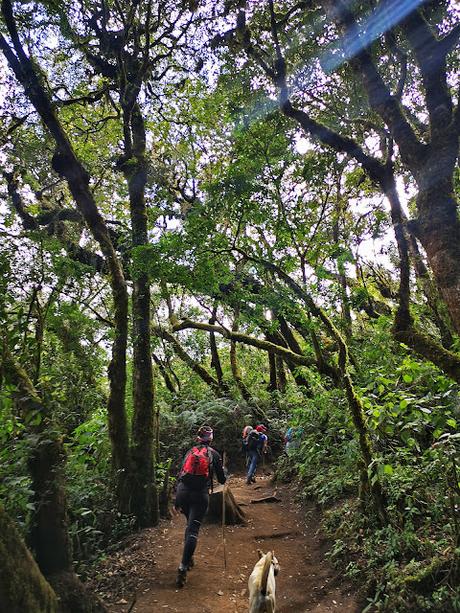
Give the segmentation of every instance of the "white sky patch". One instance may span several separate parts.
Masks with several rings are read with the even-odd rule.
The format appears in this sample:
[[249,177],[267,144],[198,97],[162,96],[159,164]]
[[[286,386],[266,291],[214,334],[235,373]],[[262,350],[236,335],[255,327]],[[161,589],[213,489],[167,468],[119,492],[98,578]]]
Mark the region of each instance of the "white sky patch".
[[308,152],[309,151],[314,149],[314,146],[312,142],[308,139],[302,136],[297,136],[294,144],[296,151],[300,154],[304,154]]

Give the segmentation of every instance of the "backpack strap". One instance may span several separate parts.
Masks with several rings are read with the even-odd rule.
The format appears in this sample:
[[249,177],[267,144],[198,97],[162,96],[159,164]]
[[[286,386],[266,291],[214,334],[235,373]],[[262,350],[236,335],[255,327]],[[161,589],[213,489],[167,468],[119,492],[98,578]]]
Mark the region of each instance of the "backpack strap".
[[208,458],[209,462],[209,468],[210,488],[212,494],[213,492],[213,452],[212,454],[213,450],[212,448],[208,446],[207,449]]

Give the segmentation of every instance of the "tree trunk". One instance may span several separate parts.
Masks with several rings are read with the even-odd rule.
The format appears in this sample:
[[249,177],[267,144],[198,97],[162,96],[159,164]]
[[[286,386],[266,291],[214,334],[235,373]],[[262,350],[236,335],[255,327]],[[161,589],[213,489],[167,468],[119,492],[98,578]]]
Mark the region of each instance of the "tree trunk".
[[[274,353],[268,352],[269,370],[269,384],[268,389],[271,393],[278,389],[277,374],[277,366],[276,357]],[[266,336],[267,340],[270,339]]]
[[[234,379],[242,395],[244,400],[249,403],[253,401],[251,393],[245,384],[242,378],[241,373],[238,362],[237,355],[237,345],[235,341],[231,340],[230,347],[230,361],[232,373]],[[232,332],[238,332],[238,326],[239,310],[238,307],[235,311],[235,315],[233,324],[232,328]]]
[[[311,395],[311,387],[309,382],[299,370],[298,365],[288,358],[285,358],[285,362],[297,386],[299,386],[306,395]],[[287,347],[298,355],[304,354],[296,341],[293,345],[297,348],[299,352],[289,346],[287,340],[284,335],[277,332],[266,333],[266,338],[272,343],[283,347]],[[279,371],[279,365],[283,363],[281,356],[275,353],[275,363],[278,370],[278,375],[282,375]],[[283,382],[278,378],[278,389]],[[292,340],[293,336],[292,334],[287,336]],[[288,327],[285,321],[285,327],[288,328]],[[284,369],[283,372],[285,374]]]
[[[245,515],[243,511],[236,501],[229,487],[225,486],[225,525],[234,525],[243,524],[246,522]],[[214,489],[210,496],[209,507],[206,516],[206,521],[209,523],[222,523],[224,486],[219,486]]]
[[35,445],[30,454],[28,465],[32,480],[34,511],[31,524],[30,541],[39,567],[54,589],[60,600],[60,607],[64,613],[87,613],[105,610],[98,600],[87,592],[72,568],[72,556],[67,519],[67,505],[64,487],[64,475],[65,452],[60,435],[55,432],[47,409],[24,369],[19,365],[11,354],[7,346],[3,346],[2,363],[3,370],[10,380],[17,386],[19,393],[16,400],[23,414],[26,423],[33,418],[40,417],[39,423],[32,429],[36,439]]
[[30,531],[30,544],[36,555],[36,559],[43,573],[48,576],[63,570],[71,570],[72,564],[71,545],[68,530],[67,508],[64,487],[64,474],[65,455],[61,438],[52,432],[44,431],[40,436],[28,460],[28,467],[32,478],[33,502],[35,508]]
[[114,328],[115,336],[112,348],[112,358],[109,367],[110,390],[108,404],[108,413],[109,433],[112,449],[112,460],[117,482],[117,499],[122,500],[126,492],[126,481],[129,470],[129,449],[125,407],[127,325],[128,295],[122,267],[113,245],[105,223],[99,211],[89,185],[89,175],[76,154],[57,114],[56,109],[43,85],[34,65],[24,52],[16,27],[11,3],[5,1],[2,5],[3,16],[14,46],[14,51],[0,34],[0,45],[7,60],[16,77],[23,87],[27,96],[36,110],[55,142],[56,148],[52,161],[53,170],[66,179],[69,189],[85,221],[98,244],[107,262],[114,305]]
[[285,373],[284,363],[283,359],[279,356],[275,356],[276,369],[277,373],[277,388],[281,393],[285,393],[287,383],[286,372]]
[[447,307],[456,332],[460,335],[460,222],[458,218],[458,207],[453,197],[454,190],[451,178],[443,177],[444,171],[439,160],[430,156],[431,165],[427,171],[426,181],[427,187],[421,189],[417,197],[417,207],[420,215],[415,225],[415,231],[424,248],[437,285]]
[[[130,509],[137,519],[140,526],[145,527],[157,524],[159,517],[153,458],[153,372],[151,354],[150,325],[150,285],[146,272],[133,272],[132,312],[133,324],[132,333],[133,355],[133,414],[131,455],[132,461]],[[147,215],[145,201],[145,187],[147,179],[147,163],[145,157],[145,147],[146,139],[144,122],[139,105],[135,103],[123,108],[123,114],[125,134],[125,154],[129,161],[135,160],[134,164],[130,163],[123,166],[125,177],[128,183],[131,220],[133,250],[148,243]],[[127,93],[122,91],[122,100],[126,101]]]
[[42,574],[35,561],[25,545],[15,525],[7,515],[4,509],[0,505],[0,610],[6,613],[58,613],[58,602],[55,593]]
[[[214,368],[219,385],[221,389],[222,394],[229,395],[230,391],[228,386],[223,377],[223,372],[218,351],[216,339],[214,332],[210,332],[210,336],[211,362],[211,367]],[[208,322],[213,326],[216,322],[216,307],[213,310],[212,316]]]
[[[446,306],[442,303],[439,292],[428,271],[418,247],[416,237],[409,232],[407,242],[409,251],[416,276],[420,283],[422,288],[432,315],[433,320],[439,331],[442,345],[446,350],[450,350],[453,346],[454,341],[451,328],[451,321],[446,310]],[[407,219],[403,219],[405,220],[407,229]]]

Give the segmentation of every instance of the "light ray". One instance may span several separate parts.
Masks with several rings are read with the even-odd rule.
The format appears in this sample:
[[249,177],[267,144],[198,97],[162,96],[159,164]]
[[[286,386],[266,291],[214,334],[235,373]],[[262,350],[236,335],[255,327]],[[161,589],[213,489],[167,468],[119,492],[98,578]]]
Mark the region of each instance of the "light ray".
[[345,36],[343,40],[338,42],[340,49],[337,45],[334,50],[329,51],[321,60],[321,64],[325,72],[332,72],[342,64],[348,61],[366,48],[383,34],[392,28],[400,22],[410,13],[427,0],[390,0],[380,4],[376,9],[362,24],[358,24],[359,31],[355,34]]

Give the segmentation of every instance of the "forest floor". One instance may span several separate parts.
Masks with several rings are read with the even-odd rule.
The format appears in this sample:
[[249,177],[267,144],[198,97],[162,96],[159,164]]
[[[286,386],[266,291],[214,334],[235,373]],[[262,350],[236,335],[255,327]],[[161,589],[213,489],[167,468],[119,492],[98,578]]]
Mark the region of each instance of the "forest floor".
[[[267,551],[273,549],[281,567],[277,580],[277,613],[331,612],[354,613],[361,611],[357,597],[332,569],[326,560],[327,544],[319,533],[319,513],[313,508],[306,514],[293,499],[292,490],[287,486],[273,486],[268,475],[259,477],[255,485],[247,486],[242,477],[231,476],[229,485],[237,501],[241,504],[248,520],[246,526],[227,526],[225,531],[227,566],[224,570],[222,526],[206,524],[202,527],[195,556],[195,568],[188,573],[186,586],[179,591],[174,585],[182,548],[185,520],[183,516],[174,517],[171,521],[162,521],[159,527],[145,530],[130,537],[124,548],[106,560],[100,567],[91,585],[100,595],[111,613],[157,613],[161,611],[184,613],[242,613],[248,610],[247,580],[258,558],[257,550]],[[282,501],[271,503],[251,504],[251,500],[268,496],[274,494]]]

